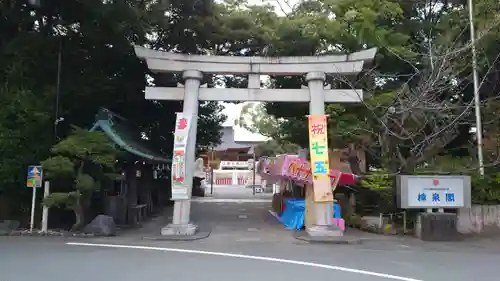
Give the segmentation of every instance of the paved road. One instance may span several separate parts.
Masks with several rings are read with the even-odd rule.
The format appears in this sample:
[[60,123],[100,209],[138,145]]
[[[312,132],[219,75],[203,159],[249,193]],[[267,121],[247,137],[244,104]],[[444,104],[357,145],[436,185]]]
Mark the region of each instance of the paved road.
[[500,242],[493,240],[462,243],[423,243],[413,239],[386,237],[375,238],[360,245],[339,245],[309,244],[295,239],[266,213],[269,203],[261,202],[212,202],[193,202],[193,220],[212,227],[212,233],[208,239],[186,242],[173,242],[142,240],[142,235],[152,235],[168,222],[168,214],[149,223],[139,230],[126,233],[118,237],[106,238],[69,239],[58,237],[0,237],[0,281],[13,281],[49,280],[54,281],[85,281],[94,280],[117,281],[169,280],[190,281],[195,280],[234,281],[258,280],[267,281],[321,281],[325,280],[362,281],[400,280],[407,281],[497,281],[500,261]]
[[[136,248],[114,248],[112,239],[78,239],[73,241],[77,243],[105,243],[105,247],[70,245],[65,244],[72,241],[58,238],[0,237],[0,280],[13,281],[45,280],[58,281],[118,280],[122,281],[153,280],[215,280],[219,281],[246,280],[320,281],[325,280],[373,281],[392,280],[437,280],[471,281],[498,280],[497,270],[500,259],[497,254],[475,253],[461,253],[424,252],[405,249],[399,250],[383,250],[371,251],[360,246],[289,245],[289,247],[264,245],[257,243],[248,243],[234,244],[224,248],[196,242],[146,242],[126,243]],[[233,253],[233,257],[225,255],[221,251]],[[276,258],[262,260],[255,256]],[[117,247],[133,247],[122,244]],[[375,272],[386,274],[377,276]],[[184,249],[176,253],[175,249]]]

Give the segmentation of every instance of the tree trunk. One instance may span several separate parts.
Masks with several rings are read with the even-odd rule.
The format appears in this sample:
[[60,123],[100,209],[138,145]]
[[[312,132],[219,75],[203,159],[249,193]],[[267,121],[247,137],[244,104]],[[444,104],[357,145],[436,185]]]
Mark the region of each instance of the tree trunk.
[[71,231],[74,232],[82,229],[84,222],[84,210],[79,201],[73,210],[73,211],[75,215],[75,222],[73,226],[71,227]]
[[347,162],[348,162],[352,173],[357,175],[361,175],[362,173],[362,171],[360,165],[361,162],[358,156],[358,152],[353,144],[349,144],[348,148],[347,157]]
[[[395,154],[398,152],[393,152],[390,156],[390,168],[392,185],[391,189],[392,193],[392,205],[389,209],[394,212],[398,212],[398,202],[399,200],[397,190],[397,176],[400,174],[401,170],[401,163],[397,160],[399,159],[397,155]],[[397,147],[394,149],[398,149]]]

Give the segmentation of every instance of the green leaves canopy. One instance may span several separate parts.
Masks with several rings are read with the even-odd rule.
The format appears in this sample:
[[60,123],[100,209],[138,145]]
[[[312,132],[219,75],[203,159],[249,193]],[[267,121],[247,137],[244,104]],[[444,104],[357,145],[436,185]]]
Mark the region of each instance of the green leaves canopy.
[[[454,1],[320,0],[299,1],[285,16],[278,16],[271,5],[250,6],[244,1],[143,1],[136,0],[118,1],[41,1],[41,7],[27,6],[25,1],[4,1],[0,3],[0,24],[2,31],[0,42],[0,108],[0,192],[16,193],[25,180],[25,167],[47,157],[54,140],[53,131],[58,53],[61,49],[62,58],[60,115],[65,120],[58,125],[58,139],[65,139],[72,131],[70,123],[85,129],[91,125],[98,108],[105,107],[135,122],[157,148],[168,155],[171,150],[174,112],[181,110],[181,102],[145,101],[143,91],[147,82],[160,86],[177,86],[179,75],[150,74],[145,64],[137,59],[130,44],[135,43],[159,50],[197,54],[251,56],[343,54],[373,47],[379,48],[374,63],[357,77],[327,77],[333,88],[361,88],[365,90],[365,103],[358,105],[327,105],[325,113],[329,114],[330,144],[338,147],[353,142],[369,151],[372,164],[393,171],[405,166],[410,171],[424,159],[432,158],[441,153],[457,153],[452,147],[462,147],[464,143],[453,143],[457,139],[468,141],[472,120],[469,106],[472,96],[467,10],[463,3]],[[493,120],[499,90],[497,74],[498,19],[499,3],[491,0],[475,1],[475,20],[478,31],[479,71],[482,78],[481,95],[487,108],[485,120]],[[274,131],[270,134],[303,146],[307,145],[306,123],[307,105],[267,103],[264,110],[280,122],[278,127],[271,121],[266,128]],[[221,106],[214,102],[207,102],[200,106],[199,144],[202,149],[220,141]],[[107,155],[107,151],[98,151],[93,154],[80,150],[70,153],[77,145],[66,141],[53,152],[72,161],[79,158],[106,166],[112,159],[94,155]],[[279,88],[299,88],[305,84],[302,77],[271,77],[269,86]],[[246,87],[246,77],[232,76],[207,77],[208,84]],[[56,158],[44,163],[65,174],[63,158]],[[450,123],[457,124],[452,135],[441,138],[437,133]],[[498,134],[499,127],[492,121],[486,124],[490,138]]]
[[[145,100],[143,91],[151,74],[144,63],[136,58],[131,43],[144,44],[156,48],[188,52],[198,52],[207,47],[206,39],[186,35],[181,31],[195,28],[201,22],[213,17],[212,6],[199,5],[197,1],[170,1],[166,7],[155,1],[130,0],[124,1],[102,1],[98,0],[82,1],[40,1],[40,6],[29,6],[26,1],[0,1],[0,24],[1,28],[0,49],[0,108],[0,193],[19,194],[23,189],[28,165],[36,164],[49,156],[49,151],[54,142],[54,124],[56,87],[58,64],[58,52],[62,53],[59,117],[64,118],[57,127],[59,141],[72,133],[72,125],[88,129],[94,122],[95,115],[100,107],[104,107],[125,117],[135,123],[149,138],[153,146],[168,157],[172,149],[172,134],[175,118],[174,112],[183,110],[180,102],[159,102]],[[200,109],[199,137],[201,146],[206,147],[221,140],[218,130],[223,117],[217,104],[209,103]],[[56,148],[61,155],[76,147],[68,141]],[[96,159],[96,163],[107,164],[111,159]],[[86,151],[78,151],[78,157],[83,156]],[[146,34],[158,34],[154,38]]]

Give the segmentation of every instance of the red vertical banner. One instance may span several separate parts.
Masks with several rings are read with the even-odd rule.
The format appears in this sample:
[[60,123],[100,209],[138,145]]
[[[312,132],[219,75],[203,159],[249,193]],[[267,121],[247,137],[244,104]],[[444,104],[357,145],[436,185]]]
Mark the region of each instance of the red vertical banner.
[[174,136],[174,147],[173,151],[171,171],[172,189],[172,200],[189,199],[187,179],[185,173],[185,153],[187,145],[187,141],[191,125],[191,116],[186,116],[182,113],[176,113],[177,117],[176,120]]

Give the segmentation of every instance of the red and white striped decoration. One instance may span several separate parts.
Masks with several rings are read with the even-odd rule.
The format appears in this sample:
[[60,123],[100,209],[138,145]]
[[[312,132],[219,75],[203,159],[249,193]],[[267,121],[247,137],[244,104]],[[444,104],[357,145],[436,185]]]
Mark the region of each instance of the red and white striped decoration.
[[232,178],[216,178],[215,180],[215,184],[218,185],[232,185]]
[[245,185],[247,181],[247,179],[245,178],[238,178],[238,185]]

